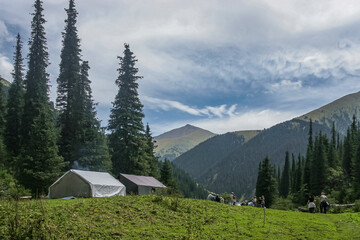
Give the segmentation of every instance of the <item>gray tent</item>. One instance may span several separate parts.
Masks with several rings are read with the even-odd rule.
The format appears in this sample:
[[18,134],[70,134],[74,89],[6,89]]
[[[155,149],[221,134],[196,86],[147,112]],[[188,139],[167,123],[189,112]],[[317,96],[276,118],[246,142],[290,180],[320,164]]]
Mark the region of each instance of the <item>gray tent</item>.
[[120,174],[120,180],[126,187],[127,193],[129,193],[141,195],[148,195],[153,193],[159,188],[165,188],[167,187],[153,177],[149,176],[141,176],[126,174]]
[[119,196],[117,195],[125,196],[126,192],[126,189],[124,185],[113,177],[108,173],[104,172],[97,172],[91,171],[75,170],[71,169],[62,176],[49,187],[49,198],[62,198],[71,196],[78,197],[102,197]]

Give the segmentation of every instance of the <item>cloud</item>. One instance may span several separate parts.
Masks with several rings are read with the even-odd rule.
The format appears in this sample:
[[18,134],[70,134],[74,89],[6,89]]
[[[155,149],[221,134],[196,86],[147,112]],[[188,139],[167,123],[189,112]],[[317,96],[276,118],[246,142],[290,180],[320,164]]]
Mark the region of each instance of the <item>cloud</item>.
[[227,132],[231,132],[241,130],[260,130],[274,126],[274,125],[291,119],[300,115],[301,114],[297,112],[287,111],[275,111],[270,109],[266,109],[262,110],[253,110],[236,114],[237,115],[230,115],[223,118],[219,118],[205,119],[190,121],[181,121],[173,122],[166,124],[152,124],[151,126],[154,136],[179,127],[189,124],[205,129],[217,134],[222,134]]
[[13,66],[10,61],[8,57],[4,56],[1,53],[0,56],[0,75],[5,79],[8,81],[11,81],[12,79],[11,73],[13,69]]
[[[328,100],[332,100],[359,89],[360,59],[357,53],[360,52],[360,6],[357,0],[330,0],[309,1],[297,0],[293,1],[273,0],[238,1],[204,0],[196,1],[188,0],[176,1],[109,0],[105,1],[89,0],[75,2],[79,13],[77,24],[79,36],[81,40],[82,58],[90,63],[90,78],[92,82],[93,95],[104,113],[116,95],[117,89],[114,82],[117,77],[118,61],[116,57],[123,55],[123,43],[128,42],[138,61],[139,75],[145,76],[139,83],[139,94],[151,111],[180,111],[203,121],[207,119],[211,122],[220,119],[232,126],[230,119],[240,119],[239,109],[267,109],[272,112],[268,116],[280,120],[274,112],[291,112],[296,106],[301,112],[309,108],[304,102],[308,103],[312,101],[321,104]],[[54,101],[56,93],[56,79],[58,75],[62,35],[66,14],[63,9],[68,7],[68,0],[44,0],[45,27],[51,64],[48,69],[52,86],[50,96]],[[0,8],[0,42],[3,36],[13,37],[19,30],[25,43],[29,36],[33,1],[13,0],[0,0],[0,4],[7,7]],[[9,47],[0,44],[1,74],[11,76]],[[29,48],[24,43],[24,53]],[[103,114],[103,123],[107,114]],[[157,124],[149,119],[150,124]]]
[[142,99],[144,104],[146,104],[147,108],[154,110],[159,110],[166,111],[177,110],[196,116],[205,116],[211,118],[213,117],[222,118],[225,116],[233,116],[236,109],[236,104],[232,105],[231,107],[227,109],[227,105],[225,104],[218,106],[212,107],[214,106],[206,106],[203,108],[190,107],[177,101],[160,99],[155,98],[146,96],[143,96]]

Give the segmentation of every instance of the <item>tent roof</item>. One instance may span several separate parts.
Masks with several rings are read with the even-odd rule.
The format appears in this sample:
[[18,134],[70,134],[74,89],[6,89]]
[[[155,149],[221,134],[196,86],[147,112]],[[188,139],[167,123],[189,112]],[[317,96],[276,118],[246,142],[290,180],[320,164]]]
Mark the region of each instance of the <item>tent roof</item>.
[[88,182],[92,184],[93,185],[101,185],[120,186],[124,186],[122,183],[117,180],[107,172],[100,172],[90,171],[76,170],[72,169],[68,171],[71,172],[72,172],[78,175]]
[[166,188],[166,186],[162,184],[162,183],[153,177],[149,176],[141,176],[126,174],[121,174],[121,175],[137,185],[142,186],[148,186],[153,187]]

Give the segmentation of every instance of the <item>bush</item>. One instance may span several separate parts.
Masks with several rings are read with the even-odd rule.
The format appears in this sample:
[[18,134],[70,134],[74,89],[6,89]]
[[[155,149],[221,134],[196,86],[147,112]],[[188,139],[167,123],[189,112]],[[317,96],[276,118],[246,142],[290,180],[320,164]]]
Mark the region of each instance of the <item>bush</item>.
[[353,208],[354,212],[360,212],[360,200],[356,200],[355,202],[355,206]]
[[294,203],[293,203],[291,198],[280,198],[280,197],[276,199],[275,200],[271,206],[270,207],[274,209],[283,210],[294,210],[295,208],[295,207]]
[[25,189],[24,187],[17,183],[13,176],[6,171],[4,170],[0,170],[0,195],[2,198],[13,199],[17,199],[21,196],[28,195],[30,195],[30,191]]

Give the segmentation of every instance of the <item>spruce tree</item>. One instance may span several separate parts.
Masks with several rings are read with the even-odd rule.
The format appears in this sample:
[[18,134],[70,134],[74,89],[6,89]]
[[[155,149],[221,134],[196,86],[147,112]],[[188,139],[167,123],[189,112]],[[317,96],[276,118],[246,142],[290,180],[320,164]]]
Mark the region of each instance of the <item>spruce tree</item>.
[[315,139],[314,150],[314,156],[312,164],[311,179],[311,194],[315,195],[319,195],[322,191],[324,191],[326,185],[327,169],[327,162],[325,148],[325,141],[327,141],[327,139],[325,135],[324,135],[320,132],[319,137],[318,135]]
[[291,185],[290,183],[291,192],[294,193],[296,177],[296,169],[295,156],[296,155],[292,154],[292,162],[290,175]]
[[36,0],[34,5],[35,11],[31,25],[32,31],[29,43],[30,49],[28,56],[28,69],[26,79],[25,107],[24,111],[22,128],[23,136],[22,152],[21,157],[22,163],[21,174],[20,178],[24,186],[32,190],[33,195],[42,194],[46,193],[48,187],[61,173],[61,169],[64,165],[63,158],[58,155],[58,149],[56,143],[56,138],[52,115],[50,108],[48,93],[48,75],[45,70],[48,65],[48,57],[44,25],[46,22],[42,13],[43,9],[41,0]]
[[136,59],[128,44],[124,44],[125,48],[123,57],[118,57],[120,61],[119,75],[116,81],[116,84],[119,88],[118,92],[113,103],[113,107],[111,110],[110,118],[108,128],[110,132],[109,136],[110,146],[112,153],[113,174],[126,173],[144,175],[148,175],[150,171],[150,167],[147,160],[146,145],[146,140],[144,134],[144,127],[142,121],[144,115],[142,111],[143,106],[140,101],[137,90],[138,86],[137,80],[141,79],[141,76],[137,76],[138,70],[135,66]]
[[155,141],[152,136],[151,133],[149,125],[147,123],[146,127],[145,134],[147,145],[146,154],[147,152],[150,169],[150,176],[152,176],[156,178],[159,178],[158,159],[159,158],[155,157],[154,152],[155,147],[156,147],[154,143]]
[[265,206],[268,207],[273,203],[278,192],[277,191],[276,186],[276,182],[275,178],[272,177],[272,173],[273,171],[272,166],[268,157],[266,157],[261,164],[261,168],[259,167],[258,179],[256,191],[256,196],[260,196],[259,197],[263,195],[265,198]]
[[353,174],[352,172],[353,164],[353,159],[355,154],[353,150],[353,142],[352,131],[349,129],[348,128],[346,137],[344,139],[344,147],[343,145],[344,151],[343,156],[342,167],[345,173],[348,178],[351,178]]
[[57,90],[57,107],[60,111],[59,121],[60,131],[60,139],[59,143],[60,153],[69,164],[69,167],[72,167],[75,160],[75,146],[78,146],[79,142],[79,131],[81,131],[81,120],[75,118],[80,114],[79,109],[76,109],[75,105],[79,103],[79,95],[80,67],[81,60],[80,56],[81,52],[80,47],[80,42],[75,24],[76,24],[77,12],[75,8],[74,0],[69,0],[69,9],[65,9],[67,14],[67,18],[65,21],[65,32],[63,32],[63,46],[60,57],[61,57],[59,76],[57,80],[58,85]]
[[336,148],[336,137],[335,124],[333,121],[332,130],[332,135],[331,140],[328,151],[328,163],[329,167],[334,168],[336,168],[338,165],[338,160]]
[[10,167],[19,169],[19,166],[16,166],[15,159],[20,153],[21,145],[21,121],[23,116],[24,104],[24,79],[23,72],[24,70],[22,54],[22,44],[20,34],[18,34],[16,48],[14,56],[14,68],[12,73],[13,81],[11,84],[9,91],[9,96],[7,104],[6,126],[5,133],[5,140],[8,152],[11,159]]
[[313,156],[313,145],[312,126],[312,120],[310,119],[309,125],[308,142],[306,155],[303,173],[303,178],[304,191],[304,195],[308,195],[311,188],[311,168]]
[[358,144],[357,152],[354,165],[354,178],[353,182],[354,194],[354,199],[360,199],[360,144]]
[[73,147],[74,151],[73,153],[74,161],[78,167],[88,168],[89,170],[104,171],[111,171],[111,160],[105,134],[101,129],[100,122],[96,117],[97,111],[96,113],[95,104],[92,96],[91,83],[88,72],[90,68],[87,61],[81,63],[81,77],[76,86],[77,92],[76,97],[77,99],[74,105],[74,109],[77,109],[74,115],[76,120],[75,122],[77,127],[76,141],[76,145]]
[[279,192],[280,196],[285,198],[288,196],[290,187],[290,167],[289,152],[286,152],[285,161],[280,183],[280,187]]
[[178,188],[175,180],[173,177],[171,164],[169,160],[165,159],[162,165],[160,173],[160,180],[164,185],[168,187],[168,192],[170,193],[174,193],[178,191]]
[[5,119],[6,112],[5,97],[4,98],[5,95],[3,91],[3,85],[1,81],[0,82],[0,170],[2,166],[7,165],[7,157],[6,148],[4,144],[4,133],[5,129],[4,127],[6,122]]

